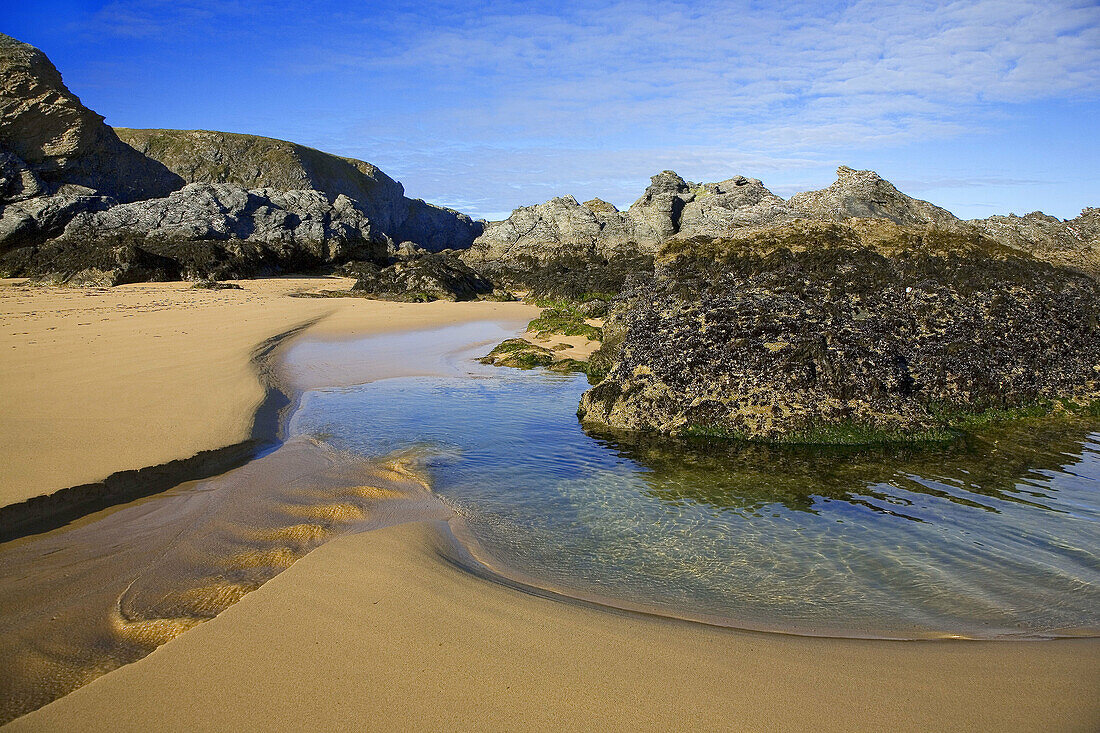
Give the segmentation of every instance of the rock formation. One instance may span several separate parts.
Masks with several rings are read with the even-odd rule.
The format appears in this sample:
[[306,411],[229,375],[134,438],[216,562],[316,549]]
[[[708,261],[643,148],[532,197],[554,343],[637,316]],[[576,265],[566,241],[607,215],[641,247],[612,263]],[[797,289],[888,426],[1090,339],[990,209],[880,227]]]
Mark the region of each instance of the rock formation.
[[787,202],[788,207],[795,213],[806,218],[841,221],[853,218],[866,218],[885,219],[904,226],[934,226],[946,229],[959,227],[960,221],[949,212],[926,201],[916,199],[904,194],[873,171],[858,171],[841,165],[837,171],[837,180],[825,189],[794,194]]
[[607,370],[607,378],[583,396],[579,414],[589,424],[676,434],[716,434],[750,439],[815,442],[865,442],[945,437],[959,415],[1024,408],[1064,398],[1082,406],[1100,398],[1100,282],[991,241],[976,232],[900,226],[880,219],[851,219],[843,223],[803,221],[749,231],[724,239],[698,238],[672,241],[660,251],[653,280],[626,291],[614,305],[601,351],[590,361],[590,371]]
[[102,122],[104,118],[88,109],[65,86],[59,72],[40,50],[0,33],[0,174],[3,191],[0,203],[56,193],[88,194],[93,192],[124,202],[164,195],[182,185],[183,181],[161,164],[142,155],[120,141],[112,129]]
[[[69,282],[131,280],[144,272],[151,277],[243,277],[320,266],[354,259],[386,260],[398,241],[410,241],[428,251],[469,246],[483,225],[458,212],[404,196],[403,187],[371,164],[268,138],[205,131],[121,130],[123,140],[64,86],[60,75],[40,50],[0,35],[0,258],[0,274],[34,276]],[[145,255],[168,258],[154,267],[128,265],[149,260]],[[114,273],[85,277],[82,271]]]
[[122,140],[139,152],[161,163],[188,183],[227,183],[246,189],[271,189],[276,191],[315,190],[324,193],[331,202],[341,195],[354,201],[378,231],[395,241],[413,241],[429,251],[467,247],[482,232],[482,223],[456,211],[405,197],[403,186],[372,164],[351,158],[341,157],[289,142],[259,136],[199,130],[151,130],[118,128],[116,132]]
[[398,261],[386,267],[380,267],[367,263],[360,263],[347,270],[359,278],[352,290],[384,299],[417,302],[427,302],[437,300],[464,301],[493,293],[493,285],[450,253],[433,253],[421,255],[412,259]]
[[1041,259],[1100,278],[1100,208],[1085,208],[1077,218],[1064,221],[1040,212],[1033,212],[1024,216],[992,216],[986,219],[966,222],[989,237]]
[[[279,192],[268,189],[247,190],[228,184],[190,184],[166,197],[118,205],[101,211],[81,213],[72,219],[59,237],[38,248],[19,269],[21,274],[67,282],[85,282],[84,269],[112,271],[118,267],[108,267],[117,252],[154,254],[173,264],[148,270],[159,275],[169,272],[186,279],[231,279],[313,268],[350,259],[382,260],[388,257],[386,244],[373,235],[370,222],[348,197],[340,195],[332,204],[317,190]],[[15,251],[8,256],[9,267],[21,252]]]
[[543,204],[516,209],[506,221],[489,223],[462,259],[486,275],[541,294],[564,295],[618,290],[633,274],[648,273],[652,256],[668,241],[702,236],[716,238],[800,220],[844,222],[856,218],[886,220],[902,226],[928,227],[957,232],[976,230],[1039,258],[1100,276],[1100,215],[1088,208],[1079,218],[1065,222],[1037,213],[1022,217],[1000,217],[964,222],[940,207],[905,194],[874,172],[841,167],[837,171],[837,180],[825,189],[795,194],[786,202],[767,189],[759,180],[740,176],[716,183],[692,184],[670,170],[653,176],[649,188],[624,213],[598,198],[580,205],[573,197],[558,197]]
[[555,198],[541,205],[518,208],[507,220],[488,224],[485,231],[462,257],[473,267],[514,287],[525,287],[539,293],[577,297],[584,293],[617,292],[630,274],[648,271],[658,247],[671,236],[716,235],[737,227],[756,226],[793,218],[780,198],[768,191],[759,180],[739,177],[718,183],[700,184],[689,183],[670,170],[653,176],[649,187],[625,213],[599,198],[580,204],[571,196]]

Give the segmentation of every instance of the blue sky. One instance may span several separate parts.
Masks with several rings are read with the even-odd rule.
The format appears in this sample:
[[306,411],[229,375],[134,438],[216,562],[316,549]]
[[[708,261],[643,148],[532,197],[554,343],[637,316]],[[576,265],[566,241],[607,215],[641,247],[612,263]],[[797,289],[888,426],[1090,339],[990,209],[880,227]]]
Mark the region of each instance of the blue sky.
[[268,135],[371,161],[404,183],[409,194],[489,218],[502,218],[513,208],[571,192],[581,201],[596,195],[624,207],[640,194],[653,173],[671,168],[692,181],[720,180],[740,174],[756,177],[781,196],[830,184],[837,164],[874,169],[904,190],[968,218],[1039,209],[1067,219],[1100,200],[1100,2],[970,0],[959,2],[670,2],[309,2],[252,3],[241,0],[119,0],[108,2],[36,0],[0,11],[0,30],[44,49],[82,100],[116,126],[213,129]]

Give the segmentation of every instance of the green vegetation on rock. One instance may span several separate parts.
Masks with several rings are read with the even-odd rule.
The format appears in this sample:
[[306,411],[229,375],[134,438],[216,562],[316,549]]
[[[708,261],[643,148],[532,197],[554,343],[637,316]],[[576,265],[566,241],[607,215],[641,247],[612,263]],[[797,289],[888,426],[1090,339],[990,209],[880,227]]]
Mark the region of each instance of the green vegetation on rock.
[[480,363],[498,366],[504,366],[523,369],[529,369],[542,366],[550,366],[553,361],[553,352],[549,349],[535,345],[521,338],[513,338],[503,342],[496,347],[486,356],[480,359]]
[[539,316],[528,324],[528,331],[535,333],[539,338],[555,334],[569,336],[582,336],[590,340],[600,340],[602,336],[602,330],[586,323],[583,317],[569,311],[553,309],[546,309]]

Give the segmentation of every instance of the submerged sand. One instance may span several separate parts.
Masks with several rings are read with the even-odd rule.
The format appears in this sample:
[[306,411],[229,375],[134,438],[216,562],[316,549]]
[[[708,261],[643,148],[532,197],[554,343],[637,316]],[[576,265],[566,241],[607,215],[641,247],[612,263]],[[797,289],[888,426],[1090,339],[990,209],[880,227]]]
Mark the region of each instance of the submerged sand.
[[[1100,646],[1097,639],[1038,642],[894,642],[821,639],[741,632],[551,600],[469,574],[456,567],[436,523],[418,521],[342,537],[320,546],[213,619],[10,725],[13,730],[436,729],[588,729],[879,730],[1096,730],[1100,725]],[[0,372],[38,390],[47,409],[17,413],[45,450],[4,446],[4,458],[28,485],[59,486],[242,439],[251,429],[250,413],[263,397],[249,358],[262,340],[325,315],[309,332],[358,334],[487,318],[525,318],[534,312],[519,304],[405,304],[289,298],[293,289],[318,286],[317,280],[242,283],[248,292],[196,293],[179,284],[132,286],[102,293],[0,290],[0,323],[5,327]],[[50,436],[75,436],[94,429],[98,440],[54,445]],[[100,317],[94,338],[80,330],[89,322],[85,304]],[[28,399],[4,381],[4,399]],[[20,426],[5,418],[2,437],[18,434]],[[70,467],[56,471],[45,464],[67,459]],[[129,402],[98,404],[126,394]],[[98,422],[80,418],[80,410],[97,416]],[[6,496],[27,496],[25,487]]]
[[444,729],[687,730],[981,730],[1028,731],[1095,730],[1100,714],[1096,693],[1100,658],[1095,640],[1036,642],[875,642],[747,633],[560,603],[494,584],[454,569],[429,525],[414,523],[340,538],[319,548],[213,620],[11,725],[13,730],[433,730]]

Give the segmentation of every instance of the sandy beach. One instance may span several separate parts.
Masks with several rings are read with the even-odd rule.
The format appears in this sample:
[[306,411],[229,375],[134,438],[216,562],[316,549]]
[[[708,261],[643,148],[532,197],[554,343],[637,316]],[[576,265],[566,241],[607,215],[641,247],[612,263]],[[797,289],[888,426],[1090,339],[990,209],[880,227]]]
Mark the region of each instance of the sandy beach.
[[[1037,642],[894,642],[844,640],[742,632],[548,599],[467,573],[457,567],[434,522],[413,522],[345,536],[323,544],[215,618],[10,725],[11,730],[510,729],[939,730],[1095,730],[1100,724],[1100,640],[1090,639]],[[518,322],[534,316],[536,309],[520,303],[404,304],[354,299],[296,298],[294,291],[346,287],[346,281],[299,278],[241,282],[242,291],[191,291],[186,283],[137,285],[90,291],[0,285],[0,393],[6,408],[0,428],[4,473],[0,505],[250,439],[264,391],[252,359],[258,347],[274,337],[308,324],[308,334],[336,337],[493,319]]]
[[0,281],[0,399],[5,415],[0,424],[0,507],[87,482],[100,481],[112,473],[152,466],[253,438],[254,414],[265,395],[251,358],[256,349],[267,340],[311,323],[310,334],[375,333],[496,317],[533,318],[538,309],[519,303],[453,303],[407,304],[351,298],[291,298],[301,292],[347,289],[355,281],[344,278],[298,278],[240,281],[241,290],[192,290],[189,283],[134,284],[108,289],[26,287],[19,281]]

